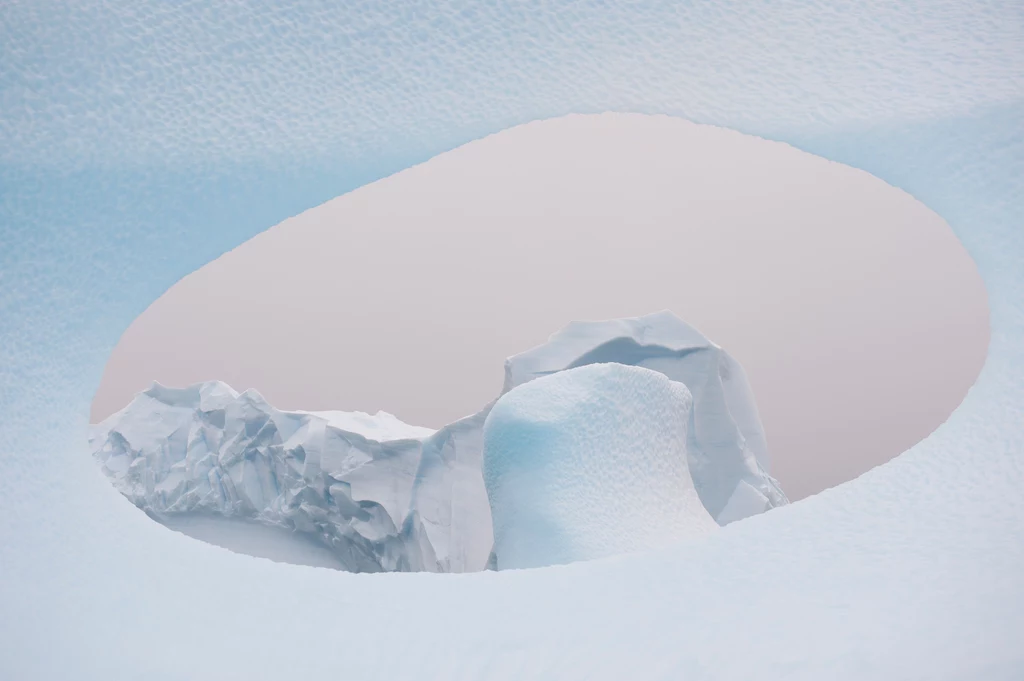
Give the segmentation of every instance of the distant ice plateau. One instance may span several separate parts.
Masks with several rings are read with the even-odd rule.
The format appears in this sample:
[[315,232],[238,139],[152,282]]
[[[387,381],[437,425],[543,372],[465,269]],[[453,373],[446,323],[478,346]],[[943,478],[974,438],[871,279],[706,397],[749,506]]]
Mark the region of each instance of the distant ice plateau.
[[[509,555],[503,562],[492,521],[492,508],[505,509],[488,498],[488,489],[518,489],[491,474],[484,486],[484,424],[497,401],[508,416],[526,393],[515,389],[537,379],[595,364],[629,365],[664,375],[688,397],[679,401],[678,429],[686,441],[673,443],[661,430],[648,436],[650,446],[670,449],[687,460],[676,476],[680,501],[690,494],[704,507],[694,518],[705,517],[723,525],[789,502],[769,472],[768,449],[754,399],[741,366],[721,348],[669,312],[635,318],[570,324],[541,346],[507,359],[502,395],[476,413],[436,430],[408,425],[388,413],[282,411],[274,408],[254,389],[239,393],[219,380],[177,389],[154,384],[126,407],[91,429],[90,448],[117,489],[135,505],[174,529],[240,552],[291,562],[329,566],[357,572],[402,571],[463,572],[483,570],[488,564],[526,566]],[[644,496],[644,476],[661,476],[654,457],[605,456],[594,464],[604,467],[597,477],[578,472],[588,498],[606,497],[609,510],[648,508],[650,499],[621,498],[622,487],[608,481],[632,480],[629,495]],[[585,403],[599,403],[616,390],[616,380],[588,384],[586,371],[583,378],[537,382],[527,394],[537,396],[549,385],[571,386]],[[625,445],[637,426],[634,418],[599,424],[600,451],[645,451]],[[561,562],[630,550],[635,540],[607,531],[599,551],[568,554],[559,559],[531,558],[534,564]],[[650,408],[641,399],[617,414]],[[694,527],[679,527],[673,536],[689,536]],[[657,525],[664,520],[656,512],[645,521]],[[643,529],[658,535],[663,527]],[[567,468],[560,475],[578,475]]]

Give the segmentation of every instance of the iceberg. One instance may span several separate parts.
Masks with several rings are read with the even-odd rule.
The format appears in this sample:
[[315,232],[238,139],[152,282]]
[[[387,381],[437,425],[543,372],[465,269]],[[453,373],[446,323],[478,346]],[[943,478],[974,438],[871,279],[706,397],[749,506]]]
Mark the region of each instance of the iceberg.
[[287,412],[274,409],[253,389],[239,394],[222,382],[212,381],[182,389],[172,389],[156,384],[139,395],[123,410],[95,428],[91,440],[94,452],[120,492],[158,520],[168,515],[209,514],[237,520],[244,519],[317,537],[335,554],[342,568],[359,572],[429,569],[421,563],[422,554],[408,554],[402,530],[415,534],[415,518],[406,524],[423,439],[435,431],[407,425],[387,413]]
[[710,514],[722,525],[789,503],[777,481],[769,475],[770,456],[751,388],[741,365],[726,352],[694,328],[666,310],[640,317],[605,321],[573,322],[542,346],[506,360],[503,394],[533,379],[588,364],[612,362],[651,369],[685,385],[694,399],[687,445],[690,468],[698,494]]
[[[487,568],[494,541],[491,511],[482,472],[485,421],[494,403],[437,431],[406,424],[389,413],[283,411],[274,408],[254,389],[239,393],[220,381],[212,381],[179,390],[155,384],[92,430],[90,448],[118,490],[137,506],[164,523],[186,529],[190,523],[170,522],[169,516],[204,514],[254,522],[309,537],[327,547],[343,569],[358,572],[402,571],[471,572]],[[705,337],[667,311],[642,317],[600,322],[573,322],[543,345],[506,360],[503,395],[539,378],[591,364],[615,363],[646,368],[684,385],[693,399],[687,410],[685,453],[695,492],[711,517],[724,524],[788,502],[767,471],[768,451],[753,398],[740,365]],[[607,473],[627,478],[639,460]]]
[[483,472],[493,518],[494,538],[493,564],[496,569],[541,567],[666,546],[686,537],[705,534],[718,527],[699,499],[689,471],[687,447],[693,400],[686,386],[649,369],[613,363],[600,363],[570,369],[517,386],[496,402],[484,425]]
[[[330,550],[338,567],[355,572],[405,571],[458,572],[483,570],[491,545],[490,517],[480,475],[481,430],[485,413],[467,417],[440,430],[411,426],[387,413],[282,411],[274,408],[255,390],[238,393],[223,382],[211,381],[179,390],[156,384],[138,395],[127,407],[91,429],[90,446],[105,473],[123,495],[154,518],[187,534],[197,523],[173,519],[183,515],[208,515],[236,521],[246,520],[315,539]],[[236,523],[223,527],[225,532],[251,531]],[[200,525],[203,539],[210,535],[210,522]],[[250,553],[244,541],[232,548]]]

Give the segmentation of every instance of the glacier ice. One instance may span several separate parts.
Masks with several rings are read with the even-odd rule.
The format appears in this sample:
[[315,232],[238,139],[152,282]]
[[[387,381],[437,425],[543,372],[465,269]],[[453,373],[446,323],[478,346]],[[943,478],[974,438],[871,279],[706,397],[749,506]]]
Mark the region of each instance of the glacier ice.
[[484,425],[483,474],[492,513],[494,533],[493,565],[498,569],[534,567],[585,560],[632,551],[662,547],[689,536],[702,535],[718,527],[699,499],[689,471],[687,447],[693,400],[686,386],[650,369],[613,363],[595,363],[544,376],[515,388],[498,399]]
[[[399,571],[463,572],[480,570],[487,566],[493,543],[492,519],[482,475],[483,425],[494,402],[474,414],[435,431],[405,424],[388,413],[278,411],[253,389],[239,394],[223,383],[214,381],[176,390],[156,384],[92,430],[91,447],[106,473],[126,498],[158,519],[171,515],[205,513],[238,520],[243,519],[311,536],[326,546],[345,569],[358,572]],[[506,360],[504,394],[539,377],[590,364],[611,362],[648,368],[684,384],[692,395],[685,449],[694,486],[708,512],[723,524],[786,503],[785,496],[766,471],[769,456],[755,405],[740,365],[697,331],[666,311],[632,319],[572,323],[543,345]],[[608,474],[628,478],[631,470],[624,468]]]

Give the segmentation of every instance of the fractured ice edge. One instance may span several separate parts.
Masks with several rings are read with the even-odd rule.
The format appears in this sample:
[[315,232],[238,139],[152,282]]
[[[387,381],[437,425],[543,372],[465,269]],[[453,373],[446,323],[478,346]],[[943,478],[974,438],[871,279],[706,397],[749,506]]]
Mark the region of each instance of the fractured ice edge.
[[[343,569],[360,572],[391,571],[471,572],[494,563],[491,509],[482,473],[484,423],[495,402],[437,431],[408,425],[387,413],[281,411],[272,407],[253,389],[239,394],[222,382],[212,381],[177,390],[154,384],[123,409],[92,428],[90,448],[117,489],[134,504],[158,520],[193,515],[212,515],[251,521],[314,538],[329,548]],[[742,367],[722,349],[670,313],[662,312],[641,317],[599,322],[573,322],[541,346],[507,359],[502,395],[537,378],[590,364],[615,363],[647,368],[685,385],[693,399],[686,430],[688,467],[697,497],[719,526],[789,502],[769,472],[768,450],[754,399]]]

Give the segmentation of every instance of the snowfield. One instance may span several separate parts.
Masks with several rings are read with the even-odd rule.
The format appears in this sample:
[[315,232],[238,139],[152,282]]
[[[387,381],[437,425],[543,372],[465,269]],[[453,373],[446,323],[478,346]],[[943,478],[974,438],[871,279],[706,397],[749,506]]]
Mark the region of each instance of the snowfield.
[[[178,5],[112,0],[56,9],[48,3],[7,3],[0,12],[0,573],[0,679],[10,680],[459,679],[575,679],[1019,681],[1024,676],[1024,267],[1024,31],[1018,2],[776,3],[740,7],[718,4],[409,5],[400,1],[331,8],[310,4]],[[243,556],[159,527],[113,489],[87,453],[87,412],[109,352],[132,319],[180,277],[289,215],[485,134],[536,118],[611,110],[665,113],[770,139],[862,169],[913,195],[947,220],[979,266],[989,294],[992,334],[988,362],[964,402],[939,429],[901,456],[841,486],[673,546],[568,565],[470,574],[355,574]],[[268,325],[288,318],[282,304],[267,308]]]

